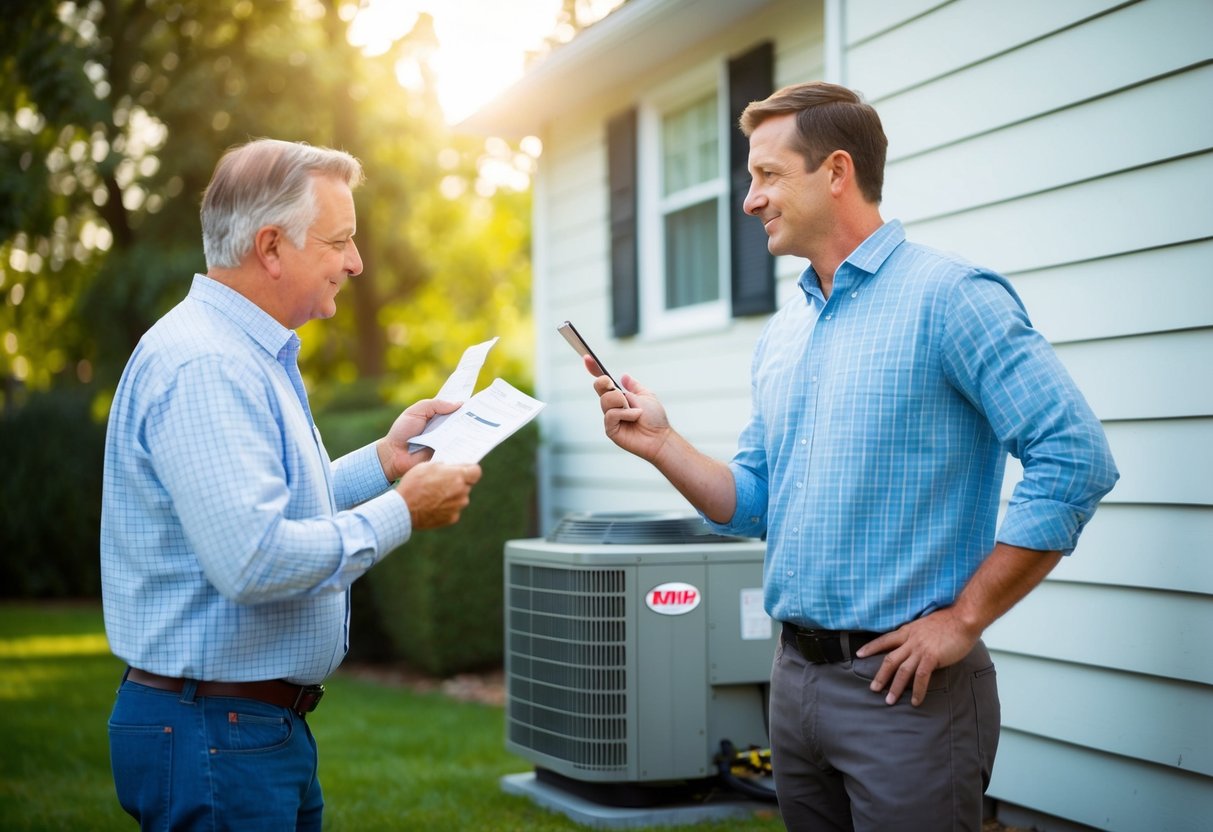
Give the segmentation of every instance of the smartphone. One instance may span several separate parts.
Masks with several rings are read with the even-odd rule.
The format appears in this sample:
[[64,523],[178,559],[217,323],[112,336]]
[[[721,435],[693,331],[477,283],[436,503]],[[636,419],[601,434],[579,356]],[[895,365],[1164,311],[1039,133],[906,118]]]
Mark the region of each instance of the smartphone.
[[618,382],[608,371],[571,322],[566,320],[557,327],[557,331],[561,334],[579,356],[589,356],[597,365],[600,371],[609,378],[616,388],[622,390],[622,386]]

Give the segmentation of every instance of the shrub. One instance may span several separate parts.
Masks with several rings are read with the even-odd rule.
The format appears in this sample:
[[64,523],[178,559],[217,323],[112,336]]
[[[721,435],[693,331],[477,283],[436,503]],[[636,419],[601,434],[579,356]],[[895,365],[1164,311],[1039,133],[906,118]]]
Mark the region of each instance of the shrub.
[[431,673],[442,676],[500,663],[503,649],[503,553],[505,541],[535,534],[535,457],[539,434],[533,422],[489,454],[482,462],[483,476],[472,492],[471,503],[455,526],[420,532],[368,574],[381,625],[389,635],[399,657]]
[[[472,490],[471,503],[455,526],[418,532],[354,584],[351,658],[370,660],[403,660],[413,666],[439,676],[496,665],[501,662],[503,645],[503,551],[506,540],[535,535],[536,457],[539,436],[536,423],[531,423],[491,452],[482,462],[483,478]],[[394,417],[395,410],[331,414],[324,424],[325,442],[334,458],[381,435]]]
[[0,417],[0,448],[4,449],[0,485],[0,594],[6,597],[42,598],[59,597],[96,597],[100,592],[99,533],[105,426],[90,417],[91,390],[75,387],[30,394],[24,405]]

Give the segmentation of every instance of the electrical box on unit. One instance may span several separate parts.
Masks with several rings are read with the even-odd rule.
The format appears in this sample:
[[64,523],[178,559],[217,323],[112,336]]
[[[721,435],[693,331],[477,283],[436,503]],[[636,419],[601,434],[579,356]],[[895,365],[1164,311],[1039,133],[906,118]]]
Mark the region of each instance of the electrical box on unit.
[[662,513],[570,515],[548,538],[509,541],[505,548],[506,747],[541,768],[571,779],[601,783],[650,783],[691,780],[714,775],[713,758],[726,738],[738,748],[769,746],[766,725],[767,689],[777,630],[762,609],[762,571],[765,543],[711,534],[699,518]]

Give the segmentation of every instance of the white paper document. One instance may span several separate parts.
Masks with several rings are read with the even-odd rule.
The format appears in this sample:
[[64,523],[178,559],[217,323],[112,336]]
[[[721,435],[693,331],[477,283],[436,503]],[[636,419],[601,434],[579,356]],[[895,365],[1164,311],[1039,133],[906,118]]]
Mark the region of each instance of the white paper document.
[[[487,341],[468,347],[464,352],[455,370],[444,383],[434,398],[454,402],[464,402],[472,396],[478,376],[490,350],[498,340],[498,336]],[[437,429],[452,413],[432,417],[421,435],[423,436]],[[415,438],[409,445],[409,453],[415,453],[426,445]]]
[[501,379],[495,379],[491,385],[473,396],[439,425],[415,438],[414,442],[434,449],[433,461],[454,464],[477,463],[491,450],[535,417],[545,407],[543,403],[523,393]]
[[[451,401],[465,401],[473,394],[477,378],[489,352],[499,339],[495,337],[489,340],[467,348],[464,352],[455,370],[444,383],[435,398]],[[429,425],[433,426],[433,419]]]

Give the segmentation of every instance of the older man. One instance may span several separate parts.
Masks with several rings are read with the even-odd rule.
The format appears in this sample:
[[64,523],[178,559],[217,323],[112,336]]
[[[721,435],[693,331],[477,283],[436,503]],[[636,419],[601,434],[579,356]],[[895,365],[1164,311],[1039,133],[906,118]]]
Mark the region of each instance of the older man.
[[204,196],[201,213],[207,274],[195,276],[188,296],[145,334],[128,362],[112,405],[106,443],[101,544],[104,611],[110,646],[130,666],[118,692],[109,725],[112,766],[120,804],[147,829],[320,829],[323,804],[314,741],[305,719],[348,648],[349,585],[417,530],[455,523],[481,470],[428,462],[429,451],[409,455],[408,444],[432,416],[453,411],[454,403],[424,400],[404,410],[382,439],[331,463],[312,416],[296,360],[301,343],[293,330],[312,319],[332,317],[341,286],[361,272],[352,189],[364,176],[358,161],[344,152],[273,140],[258,140],[231,150],[220,161]]

